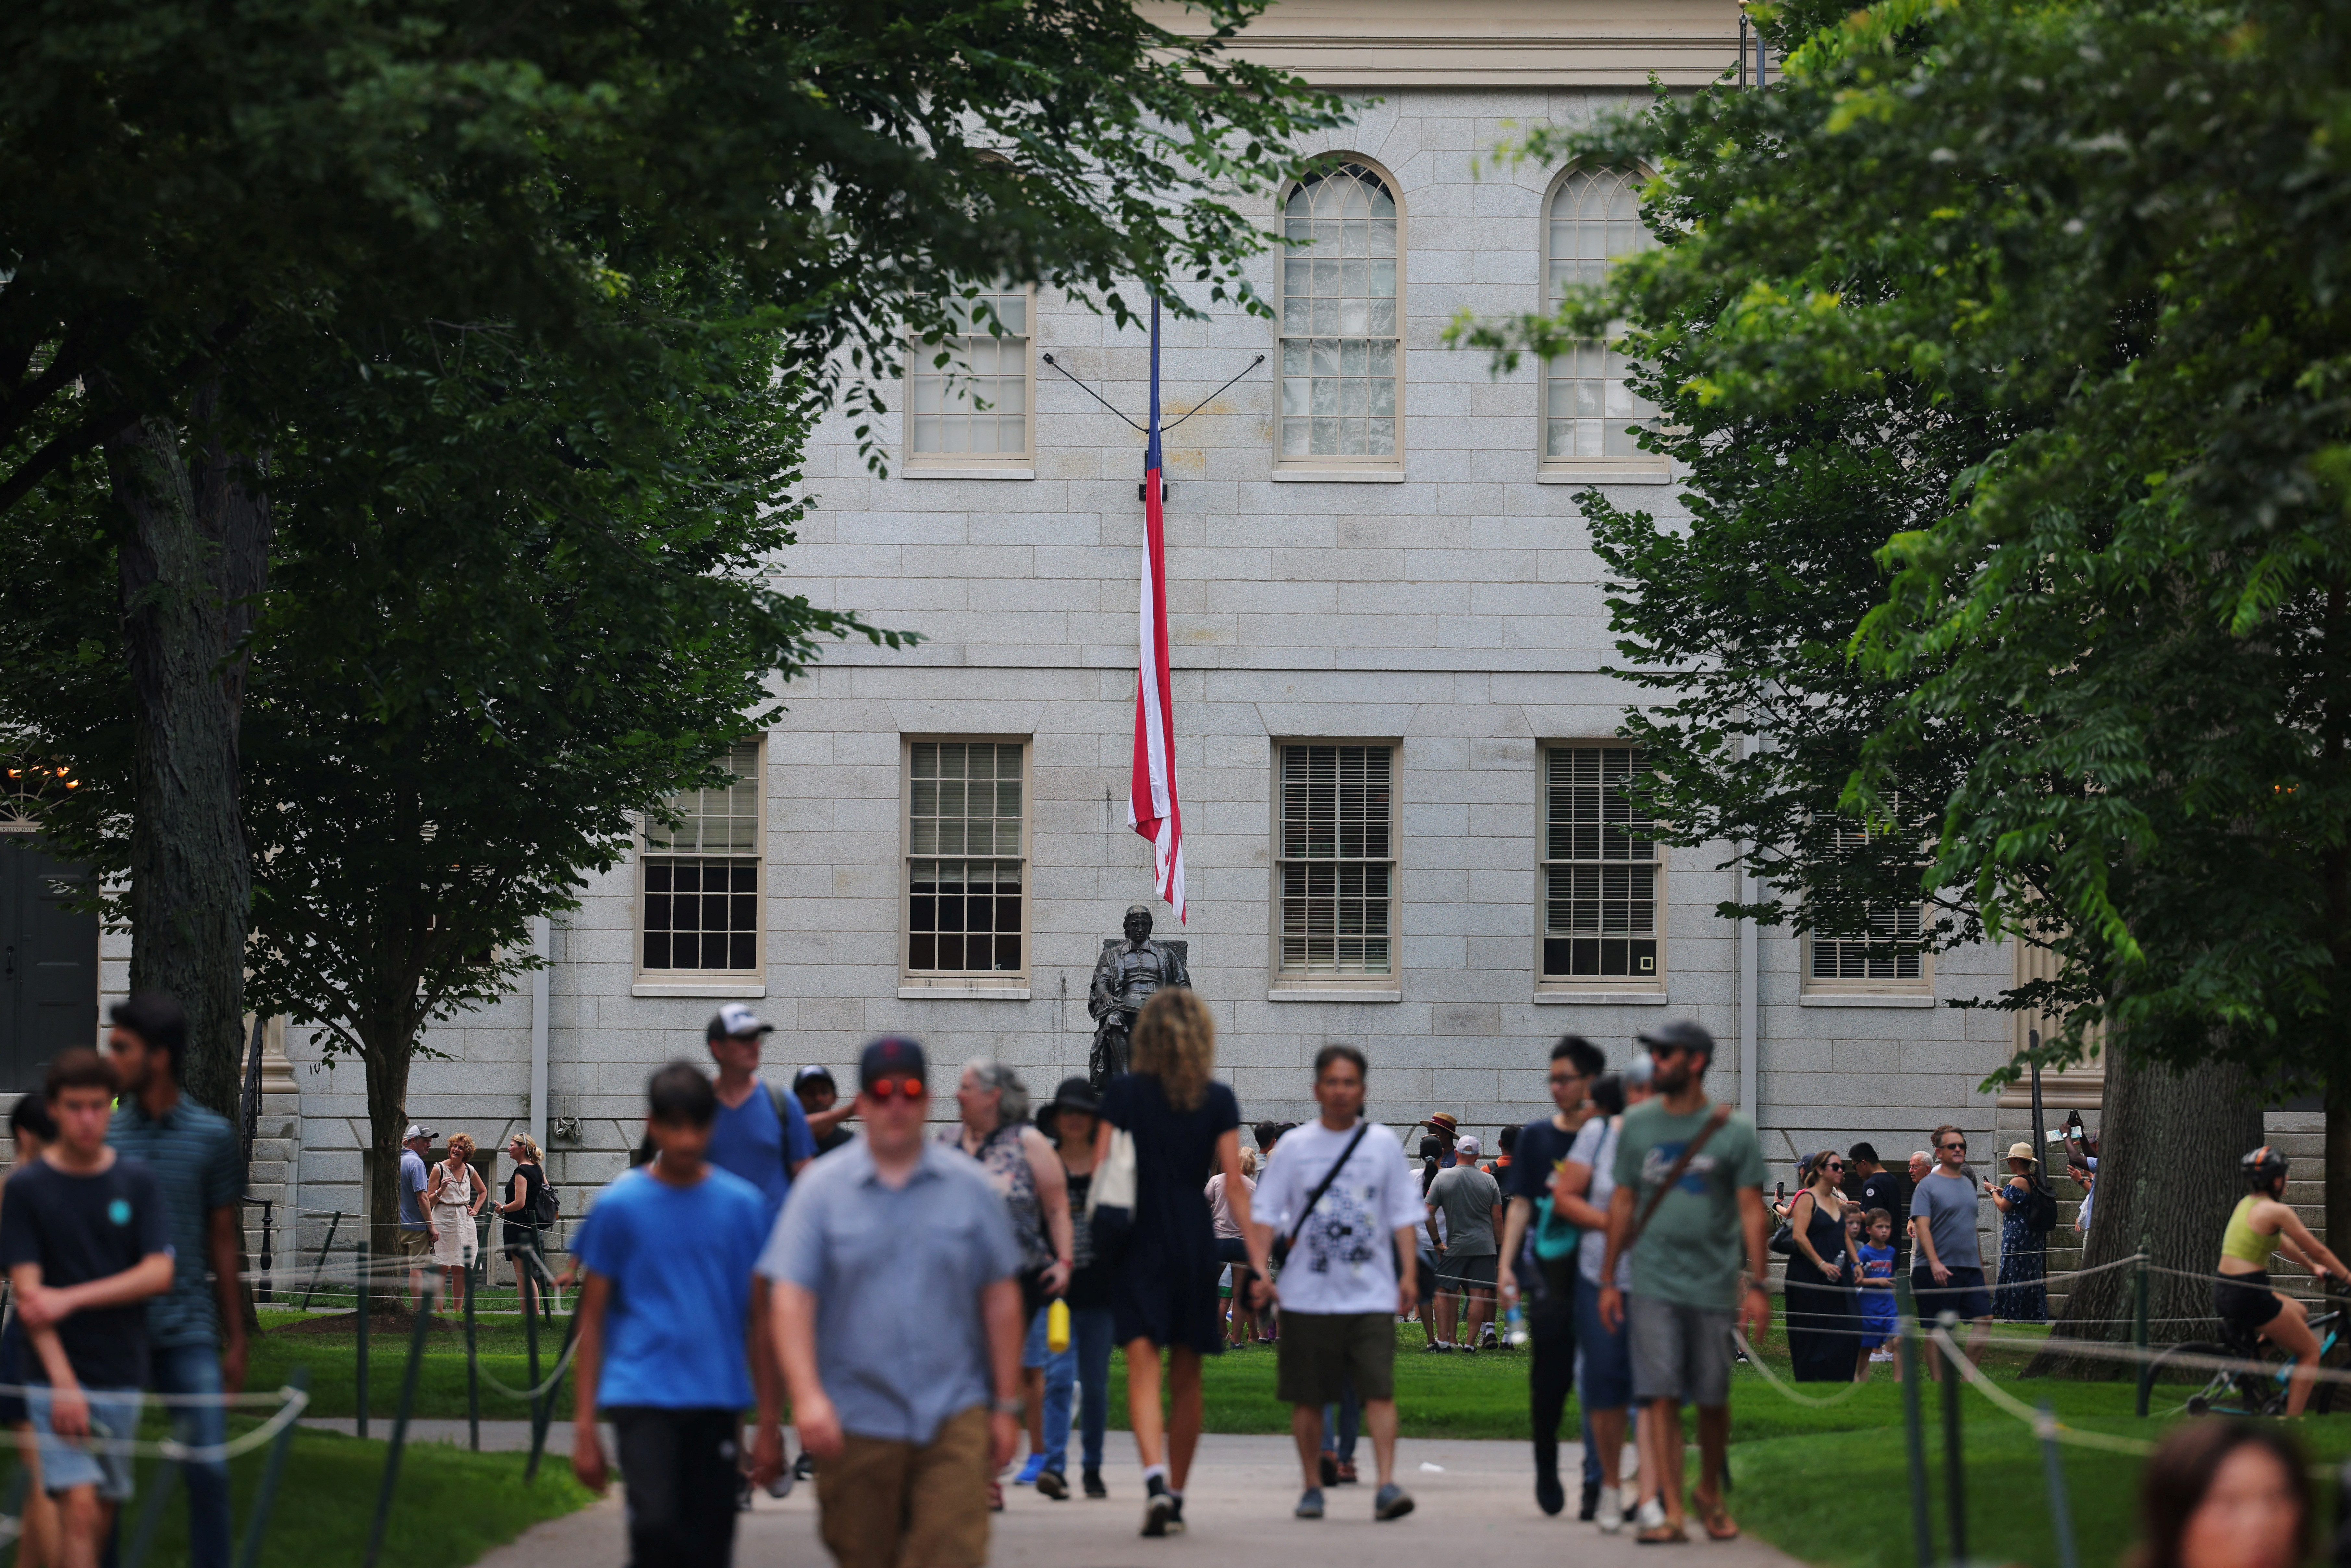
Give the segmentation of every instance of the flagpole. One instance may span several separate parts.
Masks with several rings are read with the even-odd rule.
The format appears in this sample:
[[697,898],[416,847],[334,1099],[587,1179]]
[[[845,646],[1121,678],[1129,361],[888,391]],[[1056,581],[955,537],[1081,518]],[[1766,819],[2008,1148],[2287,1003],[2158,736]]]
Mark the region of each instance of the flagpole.
[[1173,743],[1172,678],[1167,635],[1165,550],[1159,300],[1154,294],[1151,313],[1149,413],[1144,465],[1144,537],[1140,586],[1138,667],[1134,750],[1129,808],[1130,825],[1154,845],[1155,886],[1160,897],[1175,908],[1180,924],[1186,918],[1181,818]]

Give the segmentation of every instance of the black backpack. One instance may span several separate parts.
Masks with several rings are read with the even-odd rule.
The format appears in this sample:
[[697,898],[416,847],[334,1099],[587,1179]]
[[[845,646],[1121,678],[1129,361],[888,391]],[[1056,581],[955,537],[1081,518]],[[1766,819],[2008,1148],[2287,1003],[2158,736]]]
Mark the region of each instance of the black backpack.
[[541,1176],[526,1218],[531,1223],[542,1228],[553,1228],[560,1219],[559,1190],[548,1176],[542,1164]]

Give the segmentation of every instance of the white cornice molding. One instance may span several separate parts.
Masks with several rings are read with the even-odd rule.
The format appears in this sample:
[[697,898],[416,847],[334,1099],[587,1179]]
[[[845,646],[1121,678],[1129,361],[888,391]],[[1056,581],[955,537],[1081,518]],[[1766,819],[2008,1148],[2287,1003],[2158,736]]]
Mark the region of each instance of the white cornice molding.
[[[1321,87],[1376,89],[1401,86],[1640,87],[1654,76],[1668,85],[1696,87],[1712,82],[1736,65],[1738,13],[1733,0],[1280,0],[1243,31],[1234,52],[1251,62],[1287,69]],[[1174,32],[1194,31],[1190,12],[1163,0],[1145,0],[1144,14]]]

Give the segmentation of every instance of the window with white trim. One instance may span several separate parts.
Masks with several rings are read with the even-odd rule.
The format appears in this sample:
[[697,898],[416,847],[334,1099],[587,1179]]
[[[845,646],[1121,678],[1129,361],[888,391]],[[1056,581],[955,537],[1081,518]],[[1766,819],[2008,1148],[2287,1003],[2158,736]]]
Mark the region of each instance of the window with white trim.
[[956,329],[938,342],[914,341],[910,347],[906,383],[905,450],[910,466],[1021,466],[1033,461],[1032,408],[1034,367],[1030,351],[1033,290],[1024,286],[987,288],[970,298],[947,302]]
[[1650,816],[1625,787],[1644,767],[1643,753],[1634,747],[1572,743],[1545,747],[1543,758],[1542,915],[1538,967],[1539,983],[1552,988],[1635,989],[1661,988],[1665,974],[1663,866]]
[[[1580,344],[1546,364],[1542,460],[1546,465],[1588,465],[1598,462],[1656,467],[1660,459],[1640,449],[1632,426],[1656,419],[1656,405],[1635,395],[1626,382],[1627,357],[1614,345],[1595,341]],[[1635,175],[1625,171],[1577,169],[1562,177],[1551,198],[1546,222],[1547,307],[1556,310],[1571,287],[1603,283],[1611,260],[1651,247],[1655,241],[1641,219]]]
[[751,739],[735,745],[725,762],[732,780],[724,786],[684,791],[666,802],[680,821],[673,828],[650,816],[643,821],[640,864],[640,971],[650,977],[757,973],[760,968],[762,845],[761,743]]
[[1379,467],[1398,465],[1401,402],[1401,258],[1399,204],[1384,177],[1364,162],[1351,161],[1335,163],[1296,186],[1284,204],[1285,235],[1294,243],[1282,260],[1279,451],[1283,466]]
[[[1928,993],[1932,988],[1932,959],[1922,948],[1925,904],[1907,901],[1871,901],[1850,924],[1815,929],[1808,935],[1802,988],[1811,993],[1895,994]],[[1856,849],[1868,841],[1869,831],[1858,824],[1840,823],[1834,831],[1834,846],[1839,851]]]
[[1278,981],[1354,985],[1396,974],[1393,746],[1308,742],[1280,744],[1276,753],[1278,817],[1275,849],[1278,919],[1275,971]]
[[1027,974],[1028,747],[1020,739],[924,739],[906,743],[904,972],[910,983],[1010,979]]

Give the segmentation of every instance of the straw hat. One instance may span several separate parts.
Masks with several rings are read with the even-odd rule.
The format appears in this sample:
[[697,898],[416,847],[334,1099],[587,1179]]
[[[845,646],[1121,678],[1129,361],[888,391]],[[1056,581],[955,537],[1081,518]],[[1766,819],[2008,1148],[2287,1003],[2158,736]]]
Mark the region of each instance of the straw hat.
[[2015,1160],[2022,1160],[2036,1166],[2039,1162],[2032,1145],[2028,1142],[2021,1141],[2012,1145],[2007,1152],[2006,1158]]

